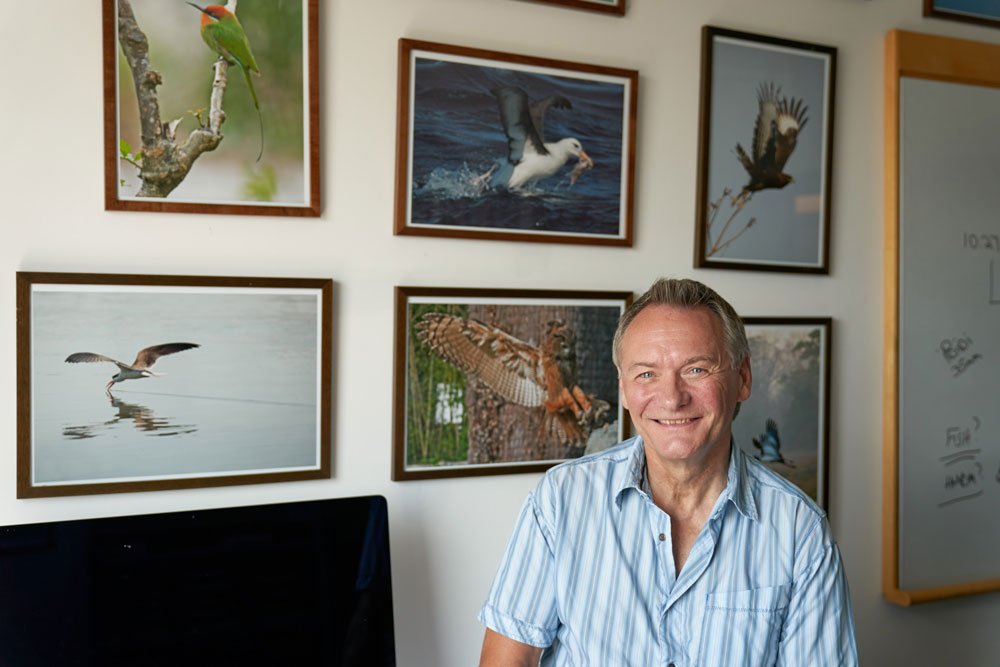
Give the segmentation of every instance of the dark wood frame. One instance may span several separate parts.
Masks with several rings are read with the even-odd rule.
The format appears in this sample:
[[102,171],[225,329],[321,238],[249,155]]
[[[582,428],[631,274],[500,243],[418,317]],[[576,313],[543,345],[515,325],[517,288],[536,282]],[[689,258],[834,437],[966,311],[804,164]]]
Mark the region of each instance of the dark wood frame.
[[611,14],[620,16],[624,16],[626,11],[626,0],[614,0],[615,4],[611,5],[602,4],[594,2],[589,2],[585,0],[530,0],[530,1],[557,5],[585,10]]
[[[332,313],[332,280],[326,279],[270,278],[147,275],[16,272],[17,382],[17,498],[32,498],[174,489],[184,489],[330,478],[331,474],[331,398],[333,318]],[[320,368],[320,375],[319,460],[317,469],[276,472],[118,482],[47,485],[32,485],[32,466],[31,431],[32,427],[31,308],[32,287],[39,284],[80,285],[115,285],[169,287],[213,287],[295,289],[316,290],[321,305]]]
[[174,202],[152,198],[148,200],[118,199],[118,168],[121,160],[118,140],[117,79],[116,72],[118,48],[117,31],[117,0],[102,0],[104,131],[105,210],[119,210],[153,212],[265,215],[297,217],[318,217],[321,213],[320,174],[319,57],[319,0],[301,0],[308,17],[306,32],[308,81],[304,82],[308,91],[308,123],[307,153],[304,157],[304,166],[308,166],[308,201],[300,206],[284,205]]
[[[831,317],[743,317],[743,321],[748,330],[753,327],[780,327],[784,326],[820,328],[824,330],[824,342],[821,352],[822,358],[820,362],[823,376],[817,380],[821,383],[818,388],[820,395],[819,413],[822,420],[819,445],[821,450],[817,458],[817,502],[824,510],[829,511],[830,418],[832,334],[833,322]],[[755,371],[755,364],[760,364],[751,357],[751,370]]]
[[[634,198],[637,105],[638,71],[632,70],[535,57],[401,38],[399,42],[398,61],[396,164],[394,234],[445,237],[622,246],[632,246]],[[551,233],[533,234],[518,230],[498,228],[450,228],[446,226],[413,226],[407,223],[411,202],[407,195],[412,165],[410,153],[411,79],[410,54],[415,51],[423,51],[494,62],[484,66],[502,67],[506,63],[621,78],[626,87],[627,136],[623,137],[623,160],[624,180],[621,195],[625,210],[624,219],[619,221],[621,236],[576,235]]]
[[942,9],[935,8],[935,0],[924,0],[923,5],[923,16],[975,24],[996,28],[1000,28],[1000,12],[998,12],[997,17],[992,19],[984,17],[967,15],[956,12],[952,10]]
[[[832,191],[833,137],[835,102],[837,49],[833,47],[763,35],[744,32],[706,25],[702,31],[702,43],[698,156],[698,174],[696,208],[694,267],[819,274],[829,274],[830,234],[830,222]],[[825,159],[824,200],[821,207],[823,228],[820,232],[823,242],[821,265],[814,267],[806,266],[723,261],[706,257],[707,222],[709,213],[709,197],[714,195],[708,192],[710,163],[712,99],[713,47],[716,36],[810,52],[824,53],[830,57],[830,63],[827,104],[825,110],[827,125]]]
[[[461,288],[396,286],[395,291],[395,330],[393,376],[393,413],[394,417],[393,436],[392,479],[398,481],[538,472],[548,469],[561,461],[513,462],[482,464],[467,464],[437,467],[422,467],[418,469],[406,469],[406,419],[409,316],[410,297],[435,297],[460,300],[478,298],[487,298],[502,306],[505,300],[521,299],[540,300],[619,301],[622,312],[632,303],[633,293],[625,291],[577,291]],[[618,441],[628,439],[630,431],[630,419],[619,398],[618,422],[620,426]],[[611,341],[608,341],[607,358],[611,364]]]
[[901,186],[900,79],[904,77],[1000,88],[1000,45],[892,29],[887,33],[885,50],[884,147],[884,296],[883,346],[882,499],[882,594],[888,602],[904,606],[1000,590],[1000,578],[919,589],[902,589],[899,582],[900,446],[900,279],[900,214]]

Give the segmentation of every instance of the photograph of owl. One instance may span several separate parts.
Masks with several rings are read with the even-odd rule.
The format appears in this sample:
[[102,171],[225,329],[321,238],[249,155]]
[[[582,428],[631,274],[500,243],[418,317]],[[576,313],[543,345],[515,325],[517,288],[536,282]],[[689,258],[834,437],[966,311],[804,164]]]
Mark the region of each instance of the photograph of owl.
[[418,339],[437,356],[481,382],[502,399],[543,412],[537,438],[542,442],[557,442],[561,447],[564,458],[582,454],[592,430],[603,425],[609,416],[610,404],[579,387],[577,368],[577,335],[563,320],[552,320],[546,323],[537,346],[475,319],[432,312],[424,314],[416,325]]

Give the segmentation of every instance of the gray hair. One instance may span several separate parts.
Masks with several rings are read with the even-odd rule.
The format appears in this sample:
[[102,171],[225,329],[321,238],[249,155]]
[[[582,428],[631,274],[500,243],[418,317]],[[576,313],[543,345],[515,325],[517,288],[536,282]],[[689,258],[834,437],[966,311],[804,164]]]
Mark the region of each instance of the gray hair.
[[742,320],[730,304],[711,288],[698,281],[690,279],[674,279],[660,278],[621,315],[613,341],[613,361],[620,370],[623,341],[626,330],[641,311],[650,306],[669,306],[688,309],[707,308],[718,318],[722,328],[724,346],[728,354],[732,368],[736,370],[749,355],[749,347]]

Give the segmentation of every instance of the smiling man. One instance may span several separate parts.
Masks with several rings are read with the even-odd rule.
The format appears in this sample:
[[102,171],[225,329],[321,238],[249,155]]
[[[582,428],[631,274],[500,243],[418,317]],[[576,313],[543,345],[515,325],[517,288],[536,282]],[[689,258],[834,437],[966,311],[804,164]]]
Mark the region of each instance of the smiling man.
[[749,350],[742,322],[729,303],[699,281],[660,279],[622,315],[613,343],[622,402],[629,411],[638,436],[602,453],[565,463],[549,470],[524,505],[479,620],[487,626],[480,665],[618,665],[683,667],[773,665],[792,666],[857,665],[857,650],[848,587],[840,556],[824,512],[796,487],[746,455],[732,441],[731,424],[752,386]]

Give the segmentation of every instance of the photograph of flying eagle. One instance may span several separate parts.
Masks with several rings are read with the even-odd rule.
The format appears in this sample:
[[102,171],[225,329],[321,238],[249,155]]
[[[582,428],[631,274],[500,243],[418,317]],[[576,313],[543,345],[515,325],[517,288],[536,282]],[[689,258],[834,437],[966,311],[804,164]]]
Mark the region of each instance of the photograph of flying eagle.
[[736,146],[737,157],[751,178],[736,199],[746,198],[750,193],[770,188],[780,189],[794,181],[793,177],[782,170],[795,148],[798,136],[808,121],[806,114],[808,108],[801,99],[781,97],[781,87],[770,82],[760,84],[757,91],[758,113],[755,122],[750,156],[738,142]]

